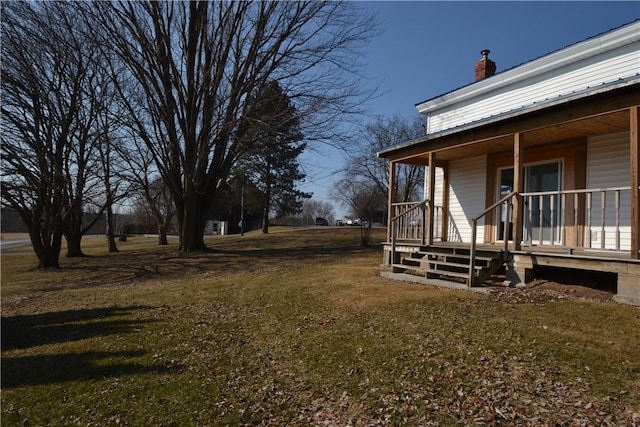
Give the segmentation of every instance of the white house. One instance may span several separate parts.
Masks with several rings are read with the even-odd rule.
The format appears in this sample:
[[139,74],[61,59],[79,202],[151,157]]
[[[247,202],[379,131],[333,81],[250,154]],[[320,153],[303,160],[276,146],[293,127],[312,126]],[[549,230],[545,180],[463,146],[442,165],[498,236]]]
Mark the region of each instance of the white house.
[[640,162],[638,109],[640,104],[640,20],[496,74],[487,50],[476,65],[476,82],[417,104],[417,111],[427,117],[427,135],[379,152],[378,156],[389,159],[392,173],[398,163],[426,165],[425,200],[410,204],[394,204],[394,194],[389,194],[390,221],[384,262],[397,273],[406,272],[444,279],[464,279],[469,286],[480,285],[486,276],[506,266],[508,280],[513,284],[532,280],[540,271],[550,268],[603,272],[613,279],[618,301],[640,304]]

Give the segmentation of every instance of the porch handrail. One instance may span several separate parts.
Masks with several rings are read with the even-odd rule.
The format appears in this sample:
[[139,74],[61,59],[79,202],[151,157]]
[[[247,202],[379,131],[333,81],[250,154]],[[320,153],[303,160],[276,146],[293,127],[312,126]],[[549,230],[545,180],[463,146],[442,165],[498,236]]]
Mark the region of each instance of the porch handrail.
[[392,217],[389,222],[389,226],[391,227],[391,258],[390,263],[391,265],[395,263],[397,234],[396,225],[397,220],[409,214],[417,209],[422,209],[422,237],[421,239],[423,246],[425,242],[425,217],[426,207],[430,200],[426,199],[420,202],[405,202],[391,205],[394,206],[401,206],[405,205],[409,208],[401,213]]
[[[554,247],[556,243],[565,248],[567,238],[566,223],[572,219],[574,226],[579,224],[580,215],[584,215],[584,231],[574,227],[574,242],[571,246],[576,247],[593,248],[592,231],[600,234],[599,249],[605,250],[607,243],[606,233],[613,233],[614,250],[621,250],[620,222],[621,193],[631,192],[632,186],[559,190],[527,192],[521,193],[526,211],[523,218],[525,222],[524,227],[528,234],[525,236],[533,245],[535,240],[530,227],[538,225],[538,244],[542,244],[544,239],[542,220],[542,214],[539,215],[539,223],[531,223],[532,214],[531,207],[533,201],[538,200],[537,210],[541,212],[545,209],[550,209],[551,231],[549,241],[543,243]],[[579,234],[583,233],[584,243],[578,244]],[[599,207],[591,205],[596,199],[599,194]],[[556,240],[556,231],[554,227],[558,227]],[[607,231],[612,227],[613,231]],[[584,199],[578,197],[583,195]]]
[[630,185],[625,187],[617,187],[595,188],[580,188],[573,190],[562,190],[540,191],[531,191],[524,193],[519,193],[523,196],[545,196],[557,194],[568,193],[579,193],[600,193],[604,191],[620,191],[631,190]]
[[394,203],[393,206],[403,206],[401,205],[411,206],[411,208],[406,210],[406,211],[391,218],[391,221],[394,221],[401,217],[406,215],[409,212],[416,209],[417,208],[427,204],[430,200],[426,199],[420,202],[408,202]]
[[[415,202],[400,202],[392,203],[392,206],[396,207],[399,206],[409,206],[412,208],[416,207],[426,202],[428,200],[424,199],[426,200]],[[391,220],[396,219],[404,214],[404,211],[403,213],[395,216]],[[411,209],[407,209],[407,211],[409,210]]]
[[563,194],[575,194],[598,193],[605,192],[624,191],[628,191],[632,188],[629,186],[624,187],[598,188],[581,189],[561,190],[544,191],[526,192],[520,193],[523,197],[531,195],[540,196],[552,195]]
[[[509,219],[509,212],[512,204],[507,202],[517,195],[518,191],[513,191],[502,198],[497,202],[485,209],[480,213],[471,219],[471,235],[470,258],[470,263],[467,287],[472,287],[475,274],[475,263],[477,243],[476,244],[477,232],[477,223],[479,219],[503,204],[507,203],[507,208],[505,212],[505,218]],[[504,220],[504,231],[505,253],[508,248],[508,230],[509,220]]]

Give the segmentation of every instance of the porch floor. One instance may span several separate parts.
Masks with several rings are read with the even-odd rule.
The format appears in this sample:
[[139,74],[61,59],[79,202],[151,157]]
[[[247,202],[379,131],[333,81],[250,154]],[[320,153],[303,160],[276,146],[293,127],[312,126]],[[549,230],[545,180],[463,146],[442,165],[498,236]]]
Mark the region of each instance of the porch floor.
[[[615,261],[623,260],[635,263],[640,263],[640,259],[632,259],[629,251],[623,251],[607,250],[592,248],[581,248],[554,246],[523,245],[519,251],[513,251],[511,244],[508,249],[509,253],[525,255],[545,255],[561,257],[581,258],[586,259],[608,261],[608,260]],[[501,242],[485,243],[475,245],[478,251],[489,251],[498,252],[504,250],[504,244]],[[463,242],[434,242],[432,247],[455,248],[469,248],[471,244]],[[396,246],[414,247],[417,250],[426,246],[414,241],[397,241]],[[387,241],[382,243],[391,247],[391,243]]]

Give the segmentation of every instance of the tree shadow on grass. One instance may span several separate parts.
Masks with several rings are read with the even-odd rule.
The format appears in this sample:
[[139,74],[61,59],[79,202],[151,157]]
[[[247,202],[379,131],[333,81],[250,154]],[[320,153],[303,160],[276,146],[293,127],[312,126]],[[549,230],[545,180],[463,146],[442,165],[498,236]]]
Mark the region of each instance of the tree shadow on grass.
[[131,320],[126,317],[135,312],[154,308],[147,306],[128,306],[73,310],[27,315],[7,316],[2,318],[1,328],[2,332],[1,382],[3,390],[23,386],[38,385],[78,380],[88,380],[136,374],[153,373],[168,373],[181,369],[178,363],[145,365],[135,361],[145,355],[145,351],[127,351],[105,352],[94,351],[28,355],[23,356],[11,354],[7,355],[10,350],[18,350],[34,348],[45,345],[57,344],[117,334],[121,335],[139,332],[142,326],[150,321]]
[[375,252],[378,248],[370,247],[364,247],[357,245],[351,246],[327,246],[305,247],[278,248],[258,249],[241,249],[237,250],[231,249],[219,249],[218,253],[222,255],[232,255],[256,259],[271,259],[275,261],[290,260],[312,260],[326,257],[347,256],[356,256]]
[[147,365],[134,362],[130,359],[144,357],[145,351],[123,351],[119,352],[93,352],[52,354],[12,357],[3,356],[1,360],[1,377],[3,389],[10,389],[23,386],[31,386],[73,381],[93,380],[130,375],[137,375],[149,373],[159,374],[176,372],[182,367],[178,364],[170,363]]
[[[94,286],[104,287],[110,284],[115,285],[129,284],[134,282],[155,279],[160,277],[164,279],[183,278],[193,274],[211,273],[224,274],[253,269],[261,265],[286,264],[291,261],[315,263],[320,262],[335,262],[348,257],[356,257],[378,251],[377,247],[364,247],[357,245],[342,245],[336,246],[326,245],[310,246],[250,248],[220,246],[204,251],[198,251],[185,254],[173,252],[158,254],[154,257],[149,257],[142,254],[128,254],[128,263],[117,265],[118,269],[117,273],[113,273],[114,266],[108,258],[91,265],[87,264],[65,267],[66,270],[85,271],[91,279],[62,281],[58,284],[49,284],[37,291],[46,292],[58,289],[88,288]],[[107,275],[101,277],[102,272]]]
[[220,277],[239,272],[252,272],[279,266],[283,268],[299,266],[305,263],[329,265],[381,251],[380,245],[361,246],[359,240],[359,230],[348,230],[346,234],[339,230],[310,230],[303,233],[285,233],[260,236],[244,239],[238,237],[222,238],[209,241],[210,249],[206,251],[196,251],[188,253],[181,253],[172,248],[157,247],[138,250],[125,251],[98,257],[91,257],[80,260],[66,260],[65,266],[58,272],[47,273],[50,280],[43,281],[43,286],[33,290],[39,292],[50,292],[63,289],[81,289],[95,287],[128,286],[159,278],[170,280],[176,278],[198,277],[203,274]]
[[[49,344],[62,343],[115,334],[123,334],[137,331],[146,321],[133,321],[122,317],[132,312],[152,308],[144,306],[133,306],[131,307],[111,307],[91,309],[72,310],[35,314],[27,315],[3,316],[1,320],[2,346],[3,352],[13,349],[24,349]],[[110,319],[113,317],[121,317],[117,319]]]

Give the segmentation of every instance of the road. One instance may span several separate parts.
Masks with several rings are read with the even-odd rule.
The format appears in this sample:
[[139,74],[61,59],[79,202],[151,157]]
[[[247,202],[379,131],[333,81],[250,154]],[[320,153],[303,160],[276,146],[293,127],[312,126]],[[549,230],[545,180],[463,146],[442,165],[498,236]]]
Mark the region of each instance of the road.
[[4,249],[13,248],[13,247],[30,246],[32,242],[28,239],[24,240],[20,239],[22,240],[1,240],[0,243],[0,251]]
[[[2,239],[0,239],[0,251],[12,248],[23,247],[31,247],[31,242],[26,233],[2,233]],[[104,237],[100,235],[87,235],[83,237],[83,240]]]

